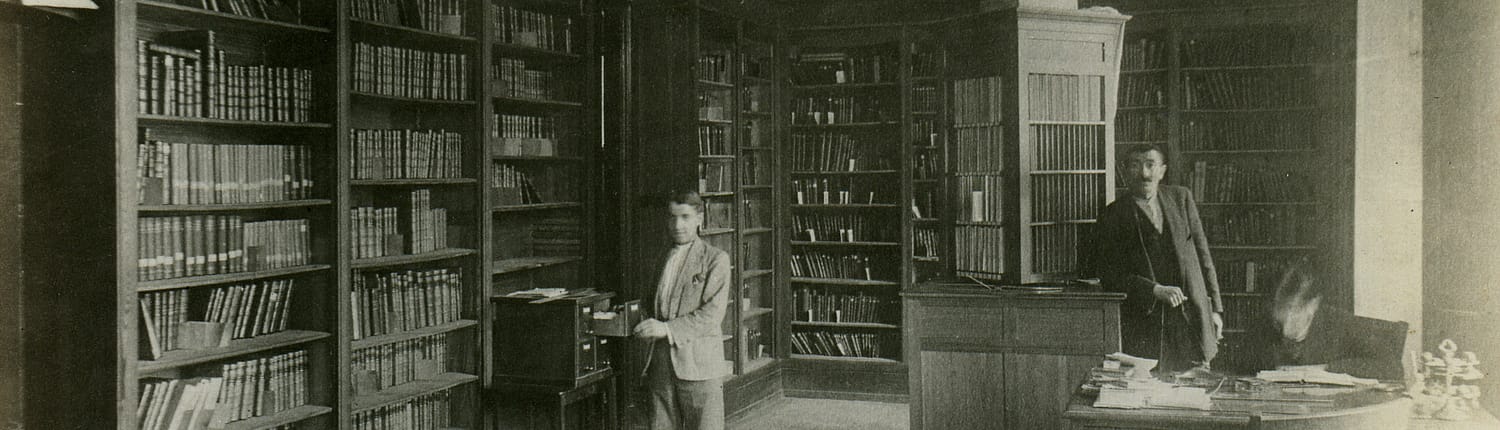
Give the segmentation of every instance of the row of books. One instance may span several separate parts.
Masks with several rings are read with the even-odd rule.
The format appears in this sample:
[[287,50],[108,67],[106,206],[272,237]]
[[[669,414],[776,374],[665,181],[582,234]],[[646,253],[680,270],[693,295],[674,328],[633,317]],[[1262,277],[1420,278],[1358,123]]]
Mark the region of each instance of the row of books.
[[793,65],[791,72],[795,83],[799,85],[820,85],[895,82],[899,73],[897,67],[899,62],[894,52],[827,52],[825,53],[803,53]]
[[510,164],[497,163],[492,165],[491,186],[494,196],[494,204],[504,206],[545,203],[549,200],[543,196],[529,174]]
[[706,121],[730,121],[730,100],[728,92],[714,91],[700,91],[697,96],[698,108],[698,119]]
[[[878,280],[885,279],[886,272],[893,268],[887,265],[888,261],[882,261],[872,262],[870,256],[853,253],[830,253],[810,251],[801,251],[793,253],[791,264],[792,276],[831,279]],[[874,263],[883,263],[878,268]]]
[[694,70],[696,79],[705,81],[726,83],[729,82],[729,56],[721,53],[705,53],[698,57],[696,66]]
[[231,337],[237,339],[248,338],[281,332],[287,330],[290,318],[290,310],[294,283],[294,279],[279,279],[245,284],[212,288],[203,321],[224,323],[227,329],[232,329]]
[[883,358],[887,355],[881,344],[891,340],[885,338],[890,336],[867,333],[835,333],[824,331],[799,331],[792,333],[792,340],[794,351],[799,354],[845,357],[858,357]]
[[955,172],[998,172],[1004,169],[1004,131],[1001,125],[956,128],[954,136],[956,151],[952,164]]
[[1301,202],[1311,200],[1315,194],[1315,181],[1307,175],[1300,172],[1227,163],[1213,163],[1195,160],[1189,180],[1190,187],[1199,202]]
[[353,88],[359,92],[387,96],[421,99],[453,101],[468,100],[470,91],[470,59],[468,54],[430,51],[358,42],[354,45]]
[[450,389],[418,396],[410,400],[365,411],[353,413],[353,430],[444,430],[452,428],[453,396]]
[[854,294],[839,294],[812,288],[799,288],[794,292],[794,306],[797,321],[826,322],[847,322],[880,323],[889,318],[892,305],[890,298],[867,295],[862,292]]
[[952,118],[955,125],[972,125],[997,124],[1002,121],[1004,110],[1003,82],[1000,76],[964,79],[953,81],[953,107]]
[[871,134],[857,134],[845,132],[798,132],[791,135],[791,169],[795,171],[812,172],[846,172],[891,169],[891,163],[880,148],[879,136]]
[[391,25],[408,27],[432,32],[456,35],[465,35],[468,16],[467,0],[353,0],[349,6],[351,17],[355,19]]
[[761,152],[747,152],[739,157],[743,160],[742,177],[742,183],[746,185],[769,185],[770,181],[774,181],[775,176],[770,172],[774,167],[774,161],[768,162],[763,159],[772,157],[771,153]]
[[729,129],[714,125],[700,125],[697,129],[697,138],[699,155],[709,156],[718,155],[734,155],[730,147],[729,137]]
[[512,156],[559,156],[564,155],[558,145],[559,130],[557,117],[549,116],[502,114],[493,114],[489,143],[491,155]]
[[1166,111],[1122,111],[1116,115],[1116,140],[1122,142],[1165,141],[1168,133],[1167,116]]
[[1073,222],[1094,219],[1106,202],[1105,187],[1104,183],[1106,178],[1104,174],[1077,175],[1068,174],[1064,175],[1038,175],[1031,178],[1032,200],[1031,198],[1032,222]]
[[899,236],[899,225],[888,217],[872,217],[856,214],[793,214],[793,240],[813,242],[895,242]]
[[352,151],[351,170],[354,179],[404,179],[427,178],[458,178],[463,176],[464,138],[462,133],[443,130],[350,129],[350,139]]
[[770,91],[767,87],[759,85],[753,85],[748,82],[742,84],[740,96],[740,109],[746,112],[763,112],[762,108],[772,106],[771,102],[767,101],[770,95]]
[[1101,125],[1032,125],[1030,136],[1034,145],[1032,158],[1034,170],[1100,170],[1108,168],[1105,161],[1105,127]]
[[705,161],[698,164],[699,173],[698,182],[698,189],[700,193],[734,192],[733,185],[733,164],[728,162],[723,162],[719,160]]
[[433,375],[446,372],[451,358],[448,337],[446,333],[354,350],[349,364],[353,372],[366,372],[374,377],[379,389],[385,389],[428,378]]
[[139,297],[142,326],[142,335],[146,341],[140,352],[142,359],[154,359],[161,356],[161,352],[179,349],[180,332],[181,324],[189,320],[189,291],[184,289],[143,293]]
[[1181,124],[1183,150],[1267,150],[1312,149],[1317,145],[1317,120],[1303,113],[1271,120],[1232,117],[1204,117],[1187,119]]
[[957,209],[961,217],[959,221],[974,223],[988,222],[993,223],[1001,222],[1004,217],[1003,203],[1004,177],[999,175],[962,175],[955,178],[956,186],[959,191],[958,200],[960,204]]
[[916,219],[933,218],[938,218],[936,207],[937,198],[936,194],[935,187],[919,187],[914,188],[911,204],[912,217]]
[[1118,102],[1121,107],[1164,107],[1167,103],[1165,86],[1164,82],[1165,76],[1154,75],[1125,75],[1121,77],[1119,85]]
[[955,251],[954,262],[956,275],[993,279],[1005,271],[1003,248],[1005,244],[1003,228],[997,226],[959,225],[954,228],[954,239]]
[[910,62],[911,76],[916,77],[936,77],[943,71],[943,52],[939,50],[924,50],[914,50],[910,55]]
[[303,16],[301,0],[172,0],[174,4],[204,9],[211,11],[262,19],[292,23],[301,23]]
[[890,193],[893,184],[862,181],[856,178],[840,177],[830,178],[808,178],[792,180],[793,203],[801,205],[808,204],[888,204],[893,202],[887,199],[894,198],[897,193]]
[[1143,37],[1124,43],[1122,47],[1123,52],[1120,67],[1122,71],[1157,69],[1163,69],[1167,67],[1168,47],[1167,43],[1157,39]]
[[137,162],[139,203],[147,205],[196,205],[258,203],[305,199],[310,197],[315,183],[311,171],[311,154],[308,147],[297,145],[250,145],[171,142],[159,140],[150,129],[143,129],[143,142],[137,143]]
[[1291,246],[1308,244],[1321,226],[1308,222],[1314,219],[1308,209],[1284,207],[1280,208],[1253,208],[1230,211],[1203,211],[1203,224],[1211,244],[1228,246],[1241,245],[1266,246]]
[[916,119],[910,125],[911,137],[909,141],[911,144],[919,148],[930,147],[938,147],[941,141],[941,136],[938,124],[935,120],[929,119]]
[[748,328],[746,331],[746,344],[748,348],[745,354],[749,360],[756,360],[771,354],[770,347],[770,343],[762,330],[758,328]]
[[791,99],[791,125],[832,125],[858,123],[874,123],[895,120],[896,101],[880,95],[858,95],[856,96],[838,96],[796,97]]
[[448,232],[447,209],[431,207],[431,189],[418,189],[401,195],[396,199],[381,203],[397,205],[393,207],[357,206],[350,209],[351,222],[354,239],[351,244],[356,259],[408,254],[418,254],[447,248]]
[[138,279],[142,281],[273,269],[299,266],[309,264],[311,252],[308,219],[274,220],[247,222],[240,215],[189,215],[185,216],[143,217],[138,221]]
[[1028,93],[1029,121],[1104,121],[1104,76],[1093,75],[1030,74],[1028,78]]
[[1266,109],[1315,107],[1318,100],[1318,82],[1303,70],[1278,70],[1272,71],[1255,70],[1251,71],[1223,71],[1183,74],[1185,109]]
[[528,11],[512,6],[491,3],[493,15],[492,29],[498,42],[566,53],[573,51],[573,21],[571,17]]
[[146,378],[141,385],[140,402],[137,407],[137,416],[141,417],[139,428],[145,430],[186,430],[222,428],[229,423],[259,416],[270,415],[307,404],[308,384],[308,356],[303,350],[226,363],[209,372],[209,376],[167,379]]
[[932,153],[925,151],[917,153],[914,160],[912,173],[913,179],[921,180],[926,179],[940,179],[943,175],[943,170],[940,164],[941,160],[941,156],[936,153]]
[[373,272],[361,272],[353,279],[350,295],[353,330],[352,337],[357,339],[407,331],[454,322],[462,319],[463,305],[463,272],[460,267]]
[[1308,29],[1281,27],[1267,27],[1259,31],[1247,31],[1203,33],[1186,36],[1181,45],[1181,61],[1184,67],[1217,66],[1281,65],[1313,63],[1326,60],[1334,52],[1322,41],[1330,38],[1311,35]]
[[940,87],[932,85],[920,85],[912,87],[911,99],[910,103],[914,112],[936,112],[940,109],[941,99]]
[[558,216],[534,221],[530,223],[497,223],[494,230],[495,258],[504,259],[545,256],[575,257],[582,255],[582,230],[577,218],[563,217]]
[[1088,223],[1066,223],[1060,224],[1031,226],[1032,240],[1032,270],[1036,273],[1046,274],[1051,273],[1065,274],[1075,272],[1079,267],[1079,250],[1085,247],[1079,240],[1083,237],[1092,237],[1085,230],[1093,225]]
[[516,58],[496,57],[494,61],[494,67],[490,71],[492,88],[498,96],[516,98],[538,100],[567,100],[562,91],[569,87],[559,80],[556,71],[548,70],[532,69],[525,60]]
[[1292,263],[1284,259],[1265,258],[1230,261],[1216,264],[1222,291],[1233,292],[1258,293],[1272,293],[1283,277],[1292,267]]
[[312,71],[306,68],[259,65],[228,65],[229,54],[216,46],[216,34],[208,29],[159,33],[153,41],[137,40],[138,108],[142,114],[239,120],[290,122],[311,122],[313,87]]
[[1270,297],[1255,297],[1229,297],[1224,300],[1224,308],[1223,317],[1226,330],[1248,330],[1264,327],[1270,320]]
[[940,254],[937,231],[935,228],[927,227],[918,227],[913,229],[913,256],[923,258],[938,258]]

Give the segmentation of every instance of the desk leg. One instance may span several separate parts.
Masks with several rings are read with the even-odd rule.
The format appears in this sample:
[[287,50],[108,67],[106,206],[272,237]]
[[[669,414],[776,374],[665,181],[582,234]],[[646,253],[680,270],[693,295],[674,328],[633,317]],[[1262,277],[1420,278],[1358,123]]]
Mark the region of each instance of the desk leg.
[[617,385],[618,379],[611,377],[607,384],[606,398],[608,411],[608,421],[605,426],[609,430],[614,430],[618,428],[619,422],[619,416],[618,405],[619,401],[617,395]]
[[558,394],[557,414],[556,416],[558,425],[557,430],[567,430],[568,428],[566,424],[567,406],[568,406],[565,392]]

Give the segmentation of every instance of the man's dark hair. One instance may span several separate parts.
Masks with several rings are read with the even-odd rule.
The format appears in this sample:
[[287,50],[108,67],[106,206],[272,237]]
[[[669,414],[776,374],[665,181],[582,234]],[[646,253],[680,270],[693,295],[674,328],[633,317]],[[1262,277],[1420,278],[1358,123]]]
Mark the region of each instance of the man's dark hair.
[[1167,152],[1162,148],[1154,144],[1150,144],[1146,145],[1133,145],[1118,157],[1118,161],[1123,163],[1128,161],[1138,154],[1143,154],[1152,151],[1156,151],[1161,157],[1165,164],[1167,160]]
[[666,202],[668,205],[677,204],[691,205],[697,213],[705,213],[705,205],[704,201],[697,191],[676,191],[669,194]]

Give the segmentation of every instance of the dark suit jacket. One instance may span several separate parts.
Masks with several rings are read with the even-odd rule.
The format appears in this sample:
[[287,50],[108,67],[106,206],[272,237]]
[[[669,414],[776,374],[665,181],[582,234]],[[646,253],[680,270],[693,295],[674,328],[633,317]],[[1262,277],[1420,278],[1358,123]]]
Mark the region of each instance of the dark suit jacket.
[[[651,308],[659,320],[666,323],[671,333],[669,356],[677,379],[693,381],[706,380],[728,375],[732,370],[725,359],[721,328],[731,290],[732,265],[728,254],[699,239],[690,244],[681,269],[676,278],[674,287],[665,303],[657,303],[655,290],[651,297]],[[664,253],[654,261],[660,261],[658,267],[665,265],[668,253]],[[665,358],[655,357],[657,348],[652,348],[653,352],[646,362],[649,369],[650,360]],[[658,285],[661,279],[657,279],[652,285]]]
[[1357,377],[1387,380],[1401,380],[1404,375],[1401,361],[1408,327],[1406,322],[1396,322],[1358,316],[1324,305],[1315,315],[1305,339],[1300,342],[1292,342],[1281,337],[1279,329],[1272,324],[1266,335],[1259,338],[1262,345],[1275,348],[1275,362],[1259,366],[1264,369],[1274,368],[1279,365],[1301,365],[1328,364],[1328,371],[1349,374]]
[[[1158,191],[1164,223],[1170,231],[1183,285],[1184,293],[1198,309],[1203,356],[1210,361],[1217,355],[1217,341],[1210,314],[1224,311],[1216,274],[1207,239],[1191,192],[1186,187],[1161,185]],[[1099,249],[1097,265],[1105,289],[1127,293],[1127,298],[1121,309],[1123,326],[1132,326],[1131,322],[1145,319],[1155,299],[1152,289],[1156,284],[1151,277],[1148,255],[1136,230],[1135,219],[1148,220],[1131,196],[1122,196],[1105,207],[1096,228]]]

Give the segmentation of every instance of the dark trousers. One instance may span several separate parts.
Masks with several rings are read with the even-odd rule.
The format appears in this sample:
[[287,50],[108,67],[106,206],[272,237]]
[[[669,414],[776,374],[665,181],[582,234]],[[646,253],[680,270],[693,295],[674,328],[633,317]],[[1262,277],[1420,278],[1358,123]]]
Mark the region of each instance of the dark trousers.
[[1204,363],[1200,325],[1197,307],[1189,300],[1174,308],[1166,303],[1158,301],[1154,303],[1150,313],[1133,317],[1122,326],[1125,343],[1125,353],[1139,357],[1159,359],[1156,369],[1171,372],[1182,371]]
[[669,348],[665,341],[658,341],[655,345],[647,375],[649,381],[652,409],[652,430],[723,430],[725,426],[725,417],[723,391],[723,377],[700,381],[689,381],[678,379],[672,368]]

